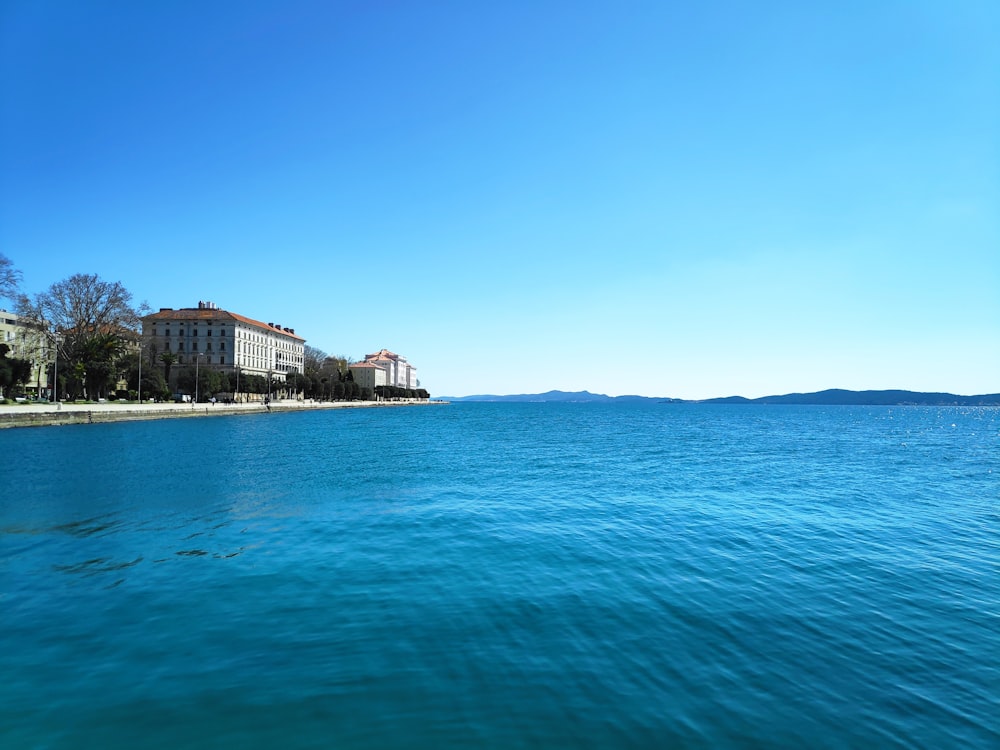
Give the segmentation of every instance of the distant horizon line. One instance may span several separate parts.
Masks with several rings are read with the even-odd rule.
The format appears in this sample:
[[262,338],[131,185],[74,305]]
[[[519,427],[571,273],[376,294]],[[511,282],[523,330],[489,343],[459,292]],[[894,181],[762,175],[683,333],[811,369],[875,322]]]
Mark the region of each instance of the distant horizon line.
[[857,399],[882,397],[885,403],[911,404],[911,400],[901,401],[897,399],[911,397],[920,401],[949,399],[964,400],[987,399],[992,403],[1000,404],[1000,393],[960,394],[943,391],[915,391],[904,389],[871,389],[857,390],[836,388],[809,392],[792,392],[781,394],[770,394],[758,397],[748,397],[737,395],[702,398],[683,398],[664,396],[647,396],[636,394],[624,394],[615,396],[583,390],[579,391],[565,391],[557,389],[534,393],[500,394],[471,394],[464,396],[431,396],[435,398],[459,401],[481,400],[561,401],[628,400],[643,400],[673,403],[756,403],[777,400],[788,400],[799,403],[806,403],[808,399],[819,399],[818,403],[866,403]]

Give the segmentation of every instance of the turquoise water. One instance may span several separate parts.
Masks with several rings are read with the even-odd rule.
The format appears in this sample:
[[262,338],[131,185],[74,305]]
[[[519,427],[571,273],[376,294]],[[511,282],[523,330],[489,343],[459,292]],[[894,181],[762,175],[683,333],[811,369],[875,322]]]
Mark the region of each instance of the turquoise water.
[[289,414],[1,431],[3,474],[0,533],[0,745],[7,748],[343,747],[584,747],[988,748],[1000,746],[1000,415],[998,409],[556,404],[458,404],[438,407]]

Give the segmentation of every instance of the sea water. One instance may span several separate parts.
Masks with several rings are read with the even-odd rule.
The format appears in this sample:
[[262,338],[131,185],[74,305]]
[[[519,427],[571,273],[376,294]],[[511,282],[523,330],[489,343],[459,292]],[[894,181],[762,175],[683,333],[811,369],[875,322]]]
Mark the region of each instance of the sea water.
[[282,414],[7,430],[0,432],[0,747],[11,748],[335,747],[340,748],[575,747],[1000,748],[1000,410],[989,408],[723,406],[654,404],[480,404]]

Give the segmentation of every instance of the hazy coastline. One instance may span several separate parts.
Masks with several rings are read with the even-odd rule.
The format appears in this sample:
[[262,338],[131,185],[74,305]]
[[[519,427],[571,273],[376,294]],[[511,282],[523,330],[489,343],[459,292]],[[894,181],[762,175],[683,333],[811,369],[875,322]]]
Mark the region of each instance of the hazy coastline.
[[688,399],[631,395],[612,396],[586,391],[568,392],[556,390],[536,394],[445,396],[444,400],[456,402],[499,402],[524,403],[547,402],[578,403],[624,403],[641,402],[683,404],[728,404],[765,405],[772,404],[811,405],[900,406],[1000,406],[1000,394],[965,395],[937,392],[922,392],[903,390],[872,390],[856,391],[841,389],[829,389],[823,391],[804,393],[793,393],[752,398],[740,396],[719,397],[702,399]]

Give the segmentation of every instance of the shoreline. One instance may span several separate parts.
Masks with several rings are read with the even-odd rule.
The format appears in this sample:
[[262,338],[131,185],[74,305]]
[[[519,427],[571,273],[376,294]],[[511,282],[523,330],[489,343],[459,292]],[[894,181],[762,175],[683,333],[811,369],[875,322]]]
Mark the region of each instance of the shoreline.
[[[54,426],[193,417],[235,416],[268,413],[268,409],[260,402],[229,404],[220,404],[134,403],[109,403],[74,404],[62,403],[58,404],[38,403],[0,406],[0,428],[35,427]],[[360,408],[387,408],[444,404],[449,402],[428,400],[326,402],[284,400],[271,402],[269,412],[292,412],[331,409]]]

